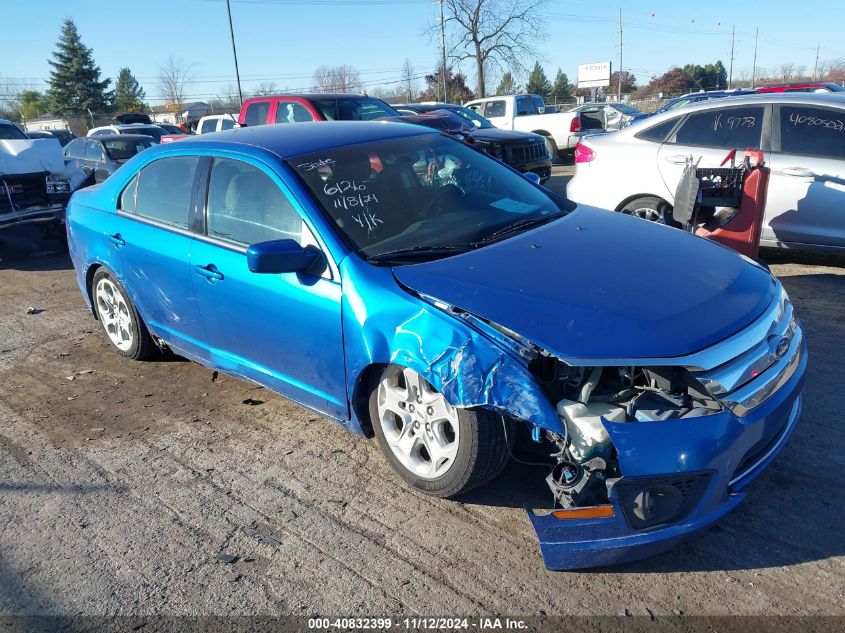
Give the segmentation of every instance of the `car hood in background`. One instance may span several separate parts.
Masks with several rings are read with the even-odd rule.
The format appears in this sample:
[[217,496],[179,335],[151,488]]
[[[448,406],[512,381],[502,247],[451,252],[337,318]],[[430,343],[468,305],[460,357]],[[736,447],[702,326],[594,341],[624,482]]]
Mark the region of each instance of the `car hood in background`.
[[484,142],[542,142],[545,140],[540,135],[508,130],[504,130],[496,128],[476,128],[469,134],[475,139]]
[[568,216],[526,233],[464,254],[421,264],[393,268],[396,279],[407,287],[508,328],[562,359],[642,359],[683,356],[703,349],[739,331],[756,319],[775,298],[776,283],[766,270],[749,263],[726,248],[668,227],[655,225],[636,218],[580,206]]

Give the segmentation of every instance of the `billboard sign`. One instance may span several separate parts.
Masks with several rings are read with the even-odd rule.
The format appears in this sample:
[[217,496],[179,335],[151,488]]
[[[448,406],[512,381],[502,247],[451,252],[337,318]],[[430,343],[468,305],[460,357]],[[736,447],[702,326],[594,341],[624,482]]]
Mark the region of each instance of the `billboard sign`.
[[603,62],[583,64],[578,66],[577,88],[595,88],[609,86],[611,75],[611,61]]

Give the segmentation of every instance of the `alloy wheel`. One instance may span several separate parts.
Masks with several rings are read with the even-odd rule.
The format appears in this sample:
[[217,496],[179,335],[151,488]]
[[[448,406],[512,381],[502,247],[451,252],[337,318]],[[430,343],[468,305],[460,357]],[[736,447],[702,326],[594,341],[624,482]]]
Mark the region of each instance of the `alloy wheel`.
[[378,421],[391,452],[406,470],[423,479],[435,479],[445,474],[453,464],[457,455],[460,437],[457,410],[418,373],[410,369],[398,367],[385,375],[378,387],[377,400]]
[[120,289],[109,278],[103,278],[98,281],[95,288],[95,298],[98,314],[108,337],[119,350],[125,352],[131,348],[133,343],[132,312],[126,299]]

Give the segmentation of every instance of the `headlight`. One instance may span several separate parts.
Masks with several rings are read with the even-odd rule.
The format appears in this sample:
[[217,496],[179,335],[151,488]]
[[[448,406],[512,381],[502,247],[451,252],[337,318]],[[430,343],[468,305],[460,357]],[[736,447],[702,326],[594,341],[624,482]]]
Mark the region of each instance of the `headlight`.
[[48,174],[46,178],[46,190],[48,194],[70,193],[71,191],[70,183],[68,179],[60,179]]

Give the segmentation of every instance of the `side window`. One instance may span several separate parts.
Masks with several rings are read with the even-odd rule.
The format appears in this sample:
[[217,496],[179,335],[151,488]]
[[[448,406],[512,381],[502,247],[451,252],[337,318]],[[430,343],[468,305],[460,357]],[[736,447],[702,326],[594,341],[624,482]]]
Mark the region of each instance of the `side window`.
[[303,221],[280,188],[267,174],[252,165],[236,160],[224,158],[216,158],[213,163],[209,185],[207,205],[207,232],[209,236],[245,245],[280,239],[292,239],[300,243],[303,231]]
[[[517,116],[524,115],[537,114],[538,110],[531,97],[517,97],[516,102]],[[504,116],[504,111],[500,116]]]
[[139,177],[137,174],[124,189],[120,196],[119,201],[118,208],[124,212],[133,213],[135,212],[135,204],[136,194]]
[[252,102],[247,108],[244,122],[248,127],[251,126],[263,125],[267,123],[267,118],[269,113],[270,103],[269,101],[264,101],[260,102]]
[[680,144],[731,149],[735,148],[742,149],[760,146],[764,107],[740,107],[704,111],[689,115],[676,134],[675,143]]
[[104,158],[102,149],[99,143],[93,141],[89,141],[86,143],[85,158],[86,160],[99,161],[103,161]]
[[294,102],[279,102],[275,119],[276,123],[288,123],[313,121],[313,118],[305,107],[298,103]]
[[199,158],[191,156],[177,156],[157,160],[142,169],[138,177],[135,210],[137,215],[182,228],[187,228],[188,224],[191,193]]
[[78,139],[71,142],[66,149],[66,153],[68,157],[73,158],[84,158],[86,141]]
[[221,130],[225,130],[232,129],[234,126],[235,122],[230,118],[225,118],[221,120]]
[[466,106],[468,108],[474,112],[481,114],[483,107],[482,109],[483,104],[470,104]]
[[675,117],[663,122],[643,130],[634,136],[640,139],[657,142],[663,142],[668,134],[676,124],[680,117]]
[[804,106],[781,106],[780,111],[780,123],[781,151],[785,153],[818,156],[839,159],[845,158],[845,112]]
[[504,100],[496,100],[485,103],[484,116],[489,118],[492,117],[502,117],[506,115],[506,104]]
[[207,119],[202,122],[200,128],[199,133],[202,134],[214,132],[216,131],[216,125],[217,121],[214,119]]

